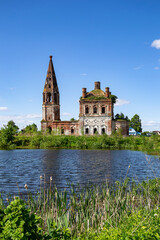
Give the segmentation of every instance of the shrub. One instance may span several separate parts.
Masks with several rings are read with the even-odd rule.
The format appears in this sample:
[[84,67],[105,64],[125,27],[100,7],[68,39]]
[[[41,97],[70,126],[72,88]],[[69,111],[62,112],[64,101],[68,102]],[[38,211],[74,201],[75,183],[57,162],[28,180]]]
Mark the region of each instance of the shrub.
[[33,239],[42,239],[40,234],[40,230],[38,227],[39,221],[39,217],[38,217],[33,213],[31,213],[29,209],[27,209],[25,204],[23,200],[22,200],[17,197],[15,200],[10,203],[4,211],[4,215],[2,223],[2,231],[1,236],[2,234],[2,239],[8,239],[6,240],[14,239],[19,240],[24,239],[22,240]]

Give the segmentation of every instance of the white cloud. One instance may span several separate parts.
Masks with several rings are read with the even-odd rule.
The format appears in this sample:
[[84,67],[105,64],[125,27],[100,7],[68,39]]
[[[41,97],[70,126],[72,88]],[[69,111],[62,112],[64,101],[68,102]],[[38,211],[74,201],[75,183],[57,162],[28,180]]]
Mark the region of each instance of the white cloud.
[[72,116],[70,115],[72,114],[65,112],[60,115],[64,116]]
[[142,69],[144,65],[140,65],[142,66],[138,66],[133,68],[134,70],[138,70]]
[[149,120],[151,121],[142,121],[143,132],[144,131],[149,131],[160,130],[160,121],[155,121]]
[[16,125],[18,125],[20,129],[26,126],[27,125],[34,123],[36,123],[40,128],[40,121],[42,117],[42,115],[40,114],[28,114],[26,115],[6,115],[0,116],[0,127],[2,127],[2,126],[7,124],[8,122],[8,121],[12,120],[14,121]]
[[157,39],[153,41],[151,45],[151,47],[155,47],[156,49],[160,49],[160,39]]
[[0,107],[0,111],[4,111],[8,110],[8,107]]
[[159,70],[160,68],[160,67],[157,66],[153,68],[156,70]]
[[83,76],[87,76],[87,73],[82,73],[79,75]]
[[116,102],[115,106],[120,106],[128,104],[129,104],[131,103],[127,100],[121,99],[117,99]]

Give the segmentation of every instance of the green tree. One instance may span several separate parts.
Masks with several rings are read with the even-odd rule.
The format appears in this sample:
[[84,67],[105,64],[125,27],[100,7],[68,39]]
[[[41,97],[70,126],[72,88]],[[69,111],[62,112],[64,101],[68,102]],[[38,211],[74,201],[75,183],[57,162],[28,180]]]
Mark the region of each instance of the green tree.
[[33,124],[27,125],[25,129],[23,131],[26,133],[30,134],[37,133],[38,129],[37,130],[37,126],[34,122]]
[[133,128],[134,130],[138,132],[142,132],[141,121],[140,117],[138,117],[140,116],[136,114],[131,118],[129,127]]
[[116,114],[115,117],[116,121],[118,119],[126,120],[129,121],[129,120],[128,116],[124,117],[126,116],[121,112],[120,114]]
[[10,120],[6,126],[5,124],[3,128],[1,128],[0,135],[0,143],[1,147],[5,147],[3,148],[10,146],[12,144],[15,137],[15,135],[18,131],[19,127],[18,129],[18,125],[17,127],[12,119],[11,122]]

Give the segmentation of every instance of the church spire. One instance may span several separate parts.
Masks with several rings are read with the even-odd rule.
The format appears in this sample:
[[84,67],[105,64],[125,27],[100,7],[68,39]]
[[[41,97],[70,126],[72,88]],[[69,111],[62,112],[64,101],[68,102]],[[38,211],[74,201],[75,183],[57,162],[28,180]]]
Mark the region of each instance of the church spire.
[[59,95],[59,91],[55,73],[52,60],[52,56],[50,56],[50,59],[47,74],[44,87],[43,94],[43,102],[42,109],[43,120],[48,121],[60,120],[60,112]]
[[47,87],[47,85],[51,87],[50,88],[54,91],[59,91],[58,88],[58,86],[55,73],[52,60],[52,56],[50,56],[50,59],[48,69],[46,78],[45,87]]

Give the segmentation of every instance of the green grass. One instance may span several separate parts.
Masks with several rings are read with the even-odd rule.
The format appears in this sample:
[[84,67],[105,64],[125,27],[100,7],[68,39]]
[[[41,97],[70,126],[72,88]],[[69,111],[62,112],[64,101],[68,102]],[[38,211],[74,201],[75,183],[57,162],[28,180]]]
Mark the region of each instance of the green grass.
[[[41,187],[39,193],[35,196],[29,193],[29,189],[27,189],[27,196],[26,205],[30,212],[35,214],[40,220],[38,224],[38,229],[41,229],[42,239],[122,239],[160,239],[160,211],[159,207],[160,199],[160,179],[149,180],[136,185],[133,180],[131,184],[126,176],[124,183],[116,182],[114,186],[111,186],[107,183],[100,186],[94,186],[83,189],[77,192],[73,187],[69,195],[66,191],[62,192],[59,192],[56,187],[52,187],[52,179],[50,179],[50,187],[46,190],[45,181],[41,176]],[[0,210],[5,208],[1,197],[0,206]],[[60,236],[56,238],[45,238],[45,236]],[[10,207],[10,200],[8,200],[8,204]]]

